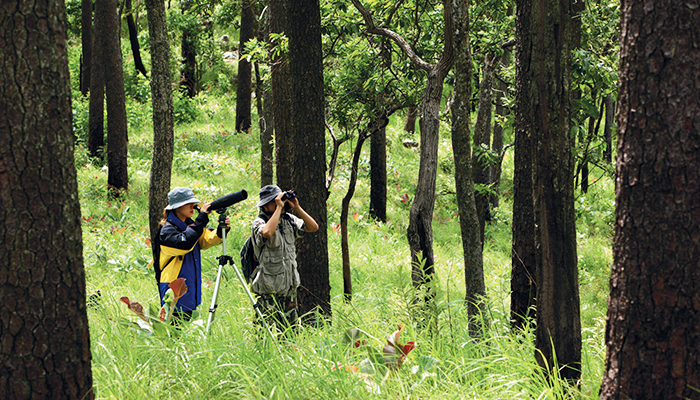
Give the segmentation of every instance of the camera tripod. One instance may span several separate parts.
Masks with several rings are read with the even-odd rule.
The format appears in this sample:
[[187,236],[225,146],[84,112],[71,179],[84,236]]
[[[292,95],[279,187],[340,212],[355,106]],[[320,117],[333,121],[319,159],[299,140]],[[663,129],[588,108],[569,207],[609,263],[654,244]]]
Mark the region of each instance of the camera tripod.
[[226,246],[226,216],[227,208],[221,208],[216,210],[219,215],[218,222],[218,227],[221,231],[223,240],[222,247],[223,254],[216,258],[219,260],[219,264],[211,305],[209,309],[209,314],[206,329],[206,334],[209,334],[211,324],[214,318],[216,310],[218,306],[217,301],[223,267],[228,264],[232,266],[239,280],[254,308],[270,336],[273,340],[274,337],[260,309],[260,305],[255,300],[238,268],[235,265],[231,256],[227,255]]

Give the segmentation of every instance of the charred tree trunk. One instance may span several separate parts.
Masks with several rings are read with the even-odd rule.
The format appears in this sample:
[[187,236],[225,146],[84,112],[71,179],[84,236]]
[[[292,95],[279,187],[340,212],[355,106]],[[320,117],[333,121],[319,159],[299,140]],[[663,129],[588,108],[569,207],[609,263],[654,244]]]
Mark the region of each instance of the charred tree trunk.
[[369,214],[371,218],[386,223],[387,188],[386,163],[386,127],[389,121],[387,116],[383,114],[375,121],[373,130],[370,136],[370,157],[371,179]]
[[128,171],[127,166],[128,144],[127,126],[123,72],[120,39],[120,28],[116,0],[97,0],[95,10],[95,23],[96,31],[100,29],[100,33],[96,33],[95,48],[104,49],[104,65],[105,87],[107,102],[107,139],[108,185],[110,196],[119,197],[123,191],[128,191]]
[[456,192],[464,259],[465,290],[469,322],[468,327],[470,336],[477,339],[483,335],[482,321],[486,321],[485,316],[485,298],[486,294],[483,267],[482,241],[479,234],[479,221],[477,213],[472,176],[472,157],[470,131],[470,112],[472,61],[469,41],[469,18],[468,3],[460,1],[453,11],[455,31],[454,43],[455,49],[455,71],[454,100],[451,107],[452,127],[452,143],[454,155]]
[[86,306],[86,287],[77,178],[74,162],[74,145],[66,36],[66,10],[63,2],[41,2],[22,0],[3,3],[0,19],[0,60],[5,78],[0,88],[0,196],[2,200],[0,238],[0,293],[4,294],[0,308],[0,391],[6,399],[93,399],[90,339]]
[[297,256],[302,285],[298,293],[300,316],[316,310],[326,318],[331,318],[329,268],[327,234],[325,128],[323,65],[320,6],[318,1],[298,0],[289,0],[288,6],[289,68],[290,76],[305,84],[292,85],[291,133],[293,158],[293,184],[302,197],[305,210],[315,219],[319,226],[318,231],[299,240],[297,246]]
[[129,34],[129,38],[133,56],[134,60],[135,68],[137,71],[141,72],[144,77],[148,78],[147,72],[145,67],[142,61],[140,53],[140,48],[138,40],[138,31],[134,19],[132,12],[132,7],[131,0],[124,0],[124,8],[126,15],[127,22]]
[[[561,378],[574,381],[581,376],[581,339],[573,187],[574,167],[572,153],[573,144],[570,137],[571,115],[571,45],[572,3],[553,0],[534,2],[519,0],[517,4],[517,36],[520,41],[519,56],[519,101],[526,102],[525,108],[533,111],[522,121],[516,121],[520,128],[528,131],[537,154],[532,163],[537,279],[537,295],[536,358],[539,364],[550,373],[558,365]],[[515,116],[523,118],[522,110]]]
[[174,147],[174,109],[172,95],[172,86],[170,70],[170,48],[164,3],[159,0],[146,0],[146,4],[150,40],[152,73],[150,85],[152,94],[153,136],[152,158],[149,189],[149,223],[151,243],[154,243],[159,221],[162,217],[163,211],[168,204],[167,195],[170,189]]
[[235,128],[237,132],[249,132],[251,125],[251,102],[252,72],[251,63],[243,57],[245,43],[255,37],[255,1],[249,0],[243,0],[241,3],[241,19],[238,68],[238,80],[236,98],[236,117]]
[[615,229],[606,332],[607,352],[600,399],[700,399],[700,296],[700,281],[698,277],[700,262],[700,133],[700,99],[697,95],[697,77],[700,54],[698,41],[688,39],[700,37],[700,9],[672,0],[650,2],[625,0],[621,2],[621,31]]
[[83,96],[87,96],[90,88],[91,78],[92,44],[93,46],[92,23],[92,13],[93,11],[92,0],[81,0],[81,34],[82,56],[80,83],[80,89]]

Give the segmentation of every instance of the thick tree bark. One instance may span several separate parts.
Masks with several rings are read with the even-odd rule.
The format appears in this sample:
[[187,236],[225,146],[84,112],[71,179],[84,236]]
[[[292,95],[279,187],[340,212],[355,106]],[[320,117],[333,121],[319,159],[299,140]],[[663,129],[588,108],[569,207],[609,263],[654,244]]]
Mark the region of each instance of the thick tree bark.
[[600,392],[600,399],[700,399],[700,289],[700,169],[700,99],[697,94],[700,59],[700,9],[683,2],[660,0],[653,2],[622,0],[621,5],[621,29],[615,230],[606,333],[607,352],[604,376]]
[[454,99],[451,109],[452,125],[451,129],[455,168],[455,179],[464,261],[465,290],[469,322],[468,327],[470,336],[475,338],[482,337],[482,321],[486,321],[485,284],[484,280],[482,242],[479,232],[479,221],[477,213],[472,175],[472,154],[470,132],[470,113],[472,62],[469,40],[469,13],[467,1],[456,1],[453,10],[454,27],[455,65]]
[[142,60],[140,53],[140,48],[138,40],[138,31],[134,19],[132,12],[132,7],[131,0],[124,0],[124,10],[126,14],[127,24],[129,33],[129,37],[132,53],[134,59],[135,69],[140,72],[141,72],[143,76],[147,78],[147,72]]
[[0,305],[0,393],[7,399],[93,399],[90,342],[85,293],[86,289],[81,228],[81,217],[74,157],[71,102],[66,37],[66,10],[63,2],[40,2],[22,0],[3,3],[0,19],[0,64],[3,83],[0,87],[0,211],[0,290],[3,300]]
[[291,133],[294,165],[293,170],[294,185],[301,198],[305,210],[315,219],[319,226],[318,231],[305,236],[297,242],[297,255],[302,284],[298,293],[300,315],[313,311],[319,311],[322,315],[331,318],[329,268],[327,234],[325,131],[325,124],[320,6],[318,0],[288,0],[289,71],[296,81],[304,83],[292,86]]
[[386,152],[386,127],[389,121],[387,116],[383,114],[375,121],[373,131],[370,137],[370,166],[371,170],[370,181],[370,197],[369,214],[371,218],[386,223],[387,219],[386,213],[387,195]]
[[[238,63],[238,78],[236,102],[236,117],[235,128],[237,132],[248,132],[251,126],[251,104],[252,72],[251,63],[244,57],[240,56]],[[256,29],[256,22],[254,10],[256,2],[251,0],[241,0],[241,20],[239,50],[239,55],[244,54],[244,44],[255,36]]]
[[154,242],[159,222],[162,217],[163,211],[168,204],[167,195],[170,189],[174,147],[174,109],[172,95],[172,84],[170,72],[170,48],[164,3],[160,0],[146,0],[146,5],[150,39],[152,75],[150,84],[152,97],[153,133],[152,159],[149,186],[149,230],[152,244]]
[[82,56],[80,87],[81,93],[86,97],[90,89],[91,77],[92,45],[93,45],[92,28],[92,10],[93,12],[92,0],[81,0],[81,34]]
[[120,28],[116,0],[97,0],[95,10],[95,47],[103,49],[105,85],[105,90],[107,101],[107,138],[108,186],[111,196],[120,196],[122,192],[128,190],[128,171],[127,167],[128,145],[127,125],[125,101],[125,95],[120,38]]
[[[520,41],[519,55],[525,55],[519,62],[519,101],[529,103],[524,107],[533,111],[522,121],[515,120],[520,129],[527,130],[537,153],[532,162],[537,279],[537,295],[536,358],[541,366],[551,372],[556,357],[561,377],[575,381],[580,375],[581,345],[580,315],[574,210],[572,141],[570,137],[571,111],[571,33],[572,1],[547,0],[539,2],[516,1],[518,23],[516,33]],[[525,116],[519,109],[516,118]]]
[[[294,188],[293,176],[294,158],[293,158],[291,134],[292,80],[289,69],[288,55],[284,54],[273,59],[271,66],[271,83],[273,110],[275,146],[276,174],[277,184],[281,187]],[[287,4],[288,0],[269,0],[268,7],[270,21],[270,33],[284,33],[288,36],[289,28]]]

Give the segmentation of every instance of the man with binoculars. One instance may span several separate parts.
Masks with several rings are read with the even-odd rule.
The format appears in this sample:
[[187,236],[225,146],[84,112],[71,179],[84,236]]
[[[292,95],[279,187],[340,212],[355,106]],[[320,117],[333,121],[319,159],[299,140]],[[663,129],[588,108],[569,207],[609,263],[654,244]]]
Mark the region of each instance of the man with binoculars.
[[[297,304],[297,288],[301,282],[297,268],[295,240],[308,232],[316,232],[319,227],[315,220],[305,212],[300,205],[295,192],[291,191],[283,192],[277,185],[267,185],[259,191],[260,200],[257,205],[261,212],[252,224],[252,237],[255,255],[260,265],[252,272],[252,290],[258,297],[258,303],[265,318],[273,320],[280,330],[284,331],[288,328],[296,325],[298,319]],[[290,208],[296,215],[286,213]]]

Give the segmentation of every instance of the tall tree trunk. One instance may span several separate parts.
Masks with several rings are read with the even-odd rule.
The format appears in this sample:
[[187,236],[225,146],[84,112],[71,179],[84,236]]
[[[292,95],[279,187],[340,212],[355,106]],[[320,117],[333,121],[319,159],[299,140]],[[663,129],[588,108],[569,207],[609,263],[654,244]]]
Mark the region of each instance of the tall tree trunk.
[[612,95],[608,94],[608,95],[604,97],[605,115],[604,134],[605,148],[603,153],[605,162],[608,164],[612,164],[612,150],[613,146],[612,139],[612,131],[614,122],[615,114],[615,104]]
[[[100,52],[92,52],[90,80],[89,116],[88,119],[88,151],[91,157],[96,157],[100,156],[104,159],[104,154],[102,153],[104,146],[104,100],[105,78],[105,60]],[[103,33],[103,27],[96,26],[94,32],[95,43],[97,43],[99,38]]]
[[[194,98],[198,92],[196,74],[196,53],[195,44],[197,32],[192,30],[191,28],[185,28],[182,33],[181,46],[182,67],[181,71],[180,86],[181,88],[189,98]],[[190,10],[192,0],[183,0],[181,3],[181,10],[184,15]]]
[[422,111],[420,121],[421,137],[419,175],[414,199],[410,211],[407,238],[411,250],[412,268],[412,281],[415,288],[419,289],[418,301],[421,297],[431,303],[435,293],[431,288],[434,275],[434,264],[432,242],[432,219],[434,207],[439,135],[439,109],[444,79],[453,64],[454,56],[452,22],[452,1],[443,0],[443,16],[445,23],[445,43],[443,53],[437,64],[433,65],[422,60],[402,37],[389,29],[375,26],[371,15],[358,0],[351,1],[362,15],[369,33],[381,35],[394,41],[411,60],[415,66],[427,72],[427,81],[422,100]]
[[144,77],[148,78],[146,69],[142,61],[140,53],[140,49],[138,39],[138,31],[133,17],[131,0],[124,0],[124,8],[126,15],[130,43],[134,60],[135,68],[137,71],[141,72]]
[[547,0],[539,2],[517,1],[517,33],[523,47],[520,51],[529,53],[525,60],[519,59],[519,63],[530,62],[517,71],[525,74],[518,77],[523,87],[523,99],[533,111],[527,120],[521,122],[529,132],[538,156],[533,158],[533,184],[537,273],[537,295],[536,358],[539,364],[551,373],[556,358],[562,378],[573,380],[580,378],[581,348],[580,314],[574,209],[572,141],[570,137],[571,113],[571,31],[572,1]]
[[482,336],[482,326],[481,321],[485,321],[485,298],[486,294],[483,267],[482,241],[479,234],[479,221],[477,213],[472,176],[472,162],[470,130],[470,112],[472,61],[469,40],[469,2],[459,0],[453,10],[455,33],[454,39],[455,53],[455,69],[454,100],[451,107],[452,129],[451,128],[455,168],[455,180],[464,258],[465,294],[469,320],[468,327],[470,336],[476,338]]
[[[294,159],[292,151],[292,141],[290,137],[291,125],[292,90],[291,79],[287,53],[272,59],[271,72],[271,83],[274,126],[276,171],[277,184],[281,187],[290,188],[294,187],[293,176]],[[284,33],[288,36],[289,28],[287,4],[289,0],[269,0],[268,7],[270,21],[270,33]]]
[[[502,169],[502,161],[504,149],[504,130],[501,122],[511,111],[503,104],[503,97],[507,96],[508,86],[502,79],[497,80],[497,89],[494,97],[495,109],[494,111],[496,116],[493,127],[493,139],[492,148],[495,153],[501,155],[501,160],[494,168],[491,178],[492,186],[495,194],[491,196],[490,201],[492,208],[496,208],[499,206],[500,188]],[[500,66],[508,67],[511,62],[511,46],[505,48],[500,60]],[[509,8],[508,15],[512,15],[512,8]]]
[[116,0],[96,0],[95,17],[96,36],[95,40],[96,48],[105,49],[103,54],[104,60],[105,89],[107,101],[107,138],[108,186],[111,196],[120,196],[122,192],[128,190],[128,172],[127,165],[128,145],[127,124],[125,104],[125,96],[120,39],[120,27]]
[[268,84],[261,79],[258,64],[255,64],[256,84],[256,101],[258,110],[259,118],[260,144],[261,148],[261,187],[273,184],[274,172],[273,164],[274,162],[273,131],[273,119],[271,109],[272,108],[271,95]]
[[91,72],[92,50],[93,41],[92,28],[92,16],[93,6],[92,0],[81,0],[81,34],[82,56],[80,83],[80,89],[83,96],[87,96],[90,87],[91,79]]
[[318,231],[313,234],[307,235],[298,242],[297,249],[302,286],[298,294],[300,315],[313,311],[318,311],[329,319],[331,315],[329,269],[327,234],[325,131],[323,76],[320,5],[318,0],[289,0],[288,16],[289,58],[289,68],[290,76],[305,84],[292,85],[291,135],[293,146],[293,174],[294,184],[304,203],[304,207],[319,225]]
[[386,114],[382,114],[375,122],[373,131],[370,137],[370,158],[371,176],[369,216],[386,224],[387,186],[386,159],[386,127],[389,121]]
[[251,126],[251,102],[252,72],[251,63],[243,56],[245,43],[254,37],[256,31],[255,27],[256,23],[255,14],[255,6],[256,2],[252,0],[241,0],[241,18],[239,50],[238,73],[236,104],[236,115],[235,128],[237,132],[248,132]]
[[700,27],[700,9],[683,2],[660,0],[653,2],[622,0],[621,5],[621,31],[615,229],[606,332],[607,352],[600,399],[700,399],[700,284],[699,274],[700,258],[700,135],[700,99],[697,95]]
[[163,211],[168,204],[167,195],[170,189],[174,147],[174,109],[172,95],[172,84],[170,70],[170,47],[164,3],[160,0],[146,0],[146,4],[150,41],[152,74],[150,84],[152,96],[153,134],[152,160],[149,187],[149,223],[151,242],[153,243]]
[[[274,154],[273,135],[274,129],[273,106],[271,85],[269,81],[263,81],[260,76],[259,66],[256,62],[255,66],[256,80],[256,100],[258,105],[259,123],[261,150],[261,187],[272,184],[274,180]],[[270,12],[265,13],[265,19],[262,27],[259,31],[260,40],[269,44],[270,40],[269,36],[270,28]]]
[[347,193],[342,199],[340,220],[341,232],[342,273],[343,277],[343,292],[345,302],[349,303],[352,299],[352,285],[348,236],[348,223],[349,205],[354,193],[356,185],[359,166],[359,160],[363,145],[367,137],[366,132],[361,132],[358,137],[356,147],[353,156],[351,170],[351,174]]
[[86,290],[81,227],[81,217],[74,157],[74,145],[66,36],[66,10],[63,2],[38,2],[30,0],[4,2],[0,19],[0,63],[4,79],[0,91],[0,195],[2,200],[0,238],[0,291],[4,297],[0,309],[0,392],[7,399],[68,398],[93,399],[90,339],[86,306]]
[[[493,99],[493,88],[495,76],[494,65],[497,60],[494,54],[490,53],[486,55],[483,68],[483,77],[480,83],[479,102],[479,107],[475,126],[474,139],[474,146],[490,148],[490,137],[491,119]],[[485,193],[475,193],[476,210],[479,221],[479,233],[482,244],[484,240],[484,235],[485,223],[488,216],[489,195]],[[473,170],[473,180],[475,184],[486,185],[490,183],[490,166],[485,162],[478,159],[478,154],[474,154],[472,158]]]

